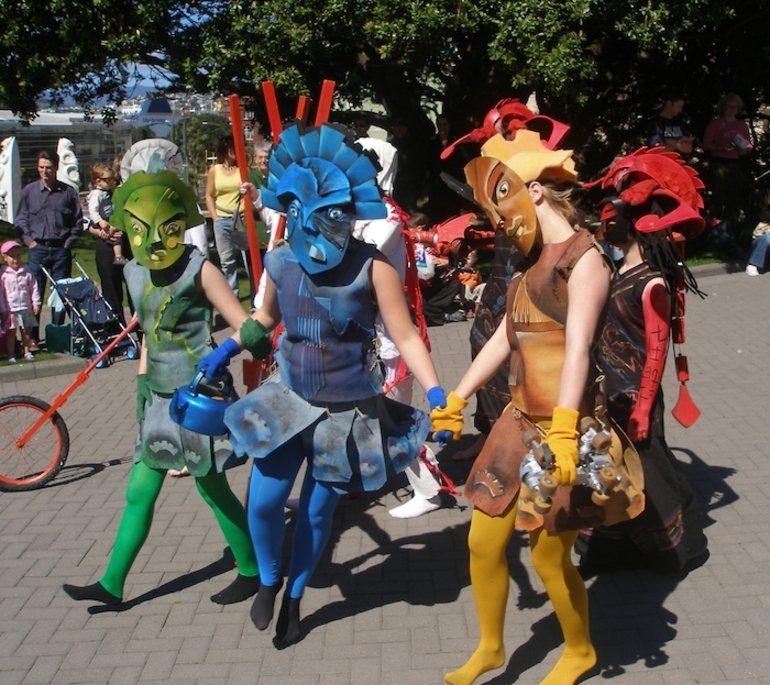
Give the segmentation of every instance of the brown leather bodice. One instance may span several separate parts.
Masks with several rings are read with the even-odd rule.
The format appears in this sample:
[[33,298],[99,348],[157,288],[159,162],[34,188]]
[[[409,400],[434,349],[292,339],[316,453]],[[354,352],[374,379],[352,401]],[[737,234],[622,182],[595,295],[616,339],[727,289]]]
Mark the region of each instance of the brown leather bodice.
[[513,405],[529,416],[549,417],[557,404],[565,353],[565,331],[568,303],[568,281],[577,262],[590,248],[600,249],[588,230],[582,229],[564,242],[544,245],[537,261],[523,274],[514,278],[507,293],[506,312],[507,335],[511,349],[509,384]]

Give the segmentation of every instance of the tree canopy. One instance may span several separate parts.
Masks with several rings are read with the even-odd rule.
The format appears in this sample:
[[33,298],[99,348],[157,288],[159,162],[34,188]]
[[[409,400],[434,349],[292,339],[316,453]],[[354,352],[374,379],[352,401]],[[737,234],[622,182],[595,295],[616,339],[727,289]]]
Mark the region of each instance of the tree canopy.
[[535,91],[542,111],[573,125],[567,144],[579,150],[581,164],[592,175],[624,147],[642,143],[649,117],[657,111],[665,93],[675,89],[684,93],[695,133],[702,132],[722,91],[739,92],[749,113],[767,101],[768,80],[770,52],[764,31],[770,12],[766,0],[492,0],[481,2],[461,0],[143,0],[0,0],[0,60],[0,102],[24,117],[34,116],[40,95],[52,89],[86,104],[102,96],[118,102],[132,75],[130,65],[141,64],[175,73],[174,87],[256,96],[263,80],[273,80],[286,113],[292,112],[298,95],[318,96],[323,78],[337,81],[337,96],[351,107],[360,107],[367,97],[383,105],[386,112],[428,132],[427,107],[448,115],[458,134],[472,127],[496,101],[506,97],[526,98]]

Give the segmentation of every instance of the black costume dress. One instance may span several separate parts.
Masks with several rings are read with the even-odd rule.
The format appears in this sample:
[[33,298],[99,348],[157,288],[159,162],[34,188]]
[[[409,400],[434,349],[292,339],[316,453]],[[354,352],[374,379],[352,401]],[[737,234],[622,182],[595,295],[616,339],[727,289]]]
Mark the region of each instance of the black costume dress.
[[[597,528],[581,533],[574,549],[581,555],[581,566],[596,572],[633,568],[644,568],[658,573],[675,574],[684,570],[690,562],[704,553],[707,543],[703,530],[701,512],[693,491],[686,479],[681,467],[665,441],[663,392],[659,389],[650,414],[649,437],[635,445],[641,459],[644,473],[646,504],[644,512],[634,519],[611,526]],[[607,320],[600,336],[596,351],[597,362],[605,376],[608,411],[618,426],[625,430],[636,402],[646,359],[646,351],[642,294],[650,280],[661,275],[643,263],[614,278]]]

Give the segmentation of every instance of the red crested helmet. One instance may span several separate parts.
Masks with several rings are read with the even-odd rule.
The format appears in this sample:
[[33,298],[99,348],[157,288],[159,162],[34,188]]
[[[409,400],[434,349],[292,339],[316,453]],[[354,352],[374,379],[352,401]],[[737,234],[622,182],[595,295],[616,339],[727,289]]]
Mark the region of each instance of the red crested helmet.
[[666,151],[664,147],[642,148],[616,161],[604,177],[583,186],[589,188],[599,185],[604,188],[613,190],[622,201],[630,207],[640,206],[652,200],[662,209],[662,214],[653,213],[637,217],[634,222],[635,229],[642,233],[651,233],[671,228],[675,238],[693,239],[705,229],[705,221],[699,212],[705,207],[699,191],[705,187],[696,171],[682,160],[677,153]]
[[485,116],[482,126],[473,130],[445,148],[440,155],[441,159],[446,159],[453,153],[456,146],[465,143],[473,143],[482,144],[499,133],[509,140],[514,140],[517,131],[525,129],[536,131],[541,137],[546,148],[553,150],[563,139],[571,127],[547,116],[534,114],[525,104],[514,98],[509,98],[500,101]]

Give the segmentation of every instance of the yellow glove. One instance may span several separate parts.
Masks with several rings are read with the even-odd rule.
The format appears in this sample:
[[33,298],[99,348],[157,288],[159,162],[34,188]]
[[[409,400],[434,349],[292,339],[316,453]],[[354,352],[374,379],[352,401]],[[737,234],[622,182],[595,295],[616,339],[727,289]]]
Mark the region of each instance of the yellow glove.
[[573,484],[577,476],[576,467],[579,463],[578,440],[579,434],[577,428],[579,412],[570,408],[556,407],[553,412],[552,425],[545,437],[545,442],[554,454],[555,463],[554,468],[554,475],[563,486]]
[[432,410],[429,415],[435,440],[439,442],[443,442],[448,438],[450,433],[453,441],[460,441],[463,427],[463,418],[462,411],[468,404],[467,400],[460,397],[453,392],[450,392],[446,399],[446,408],[438,407]]

